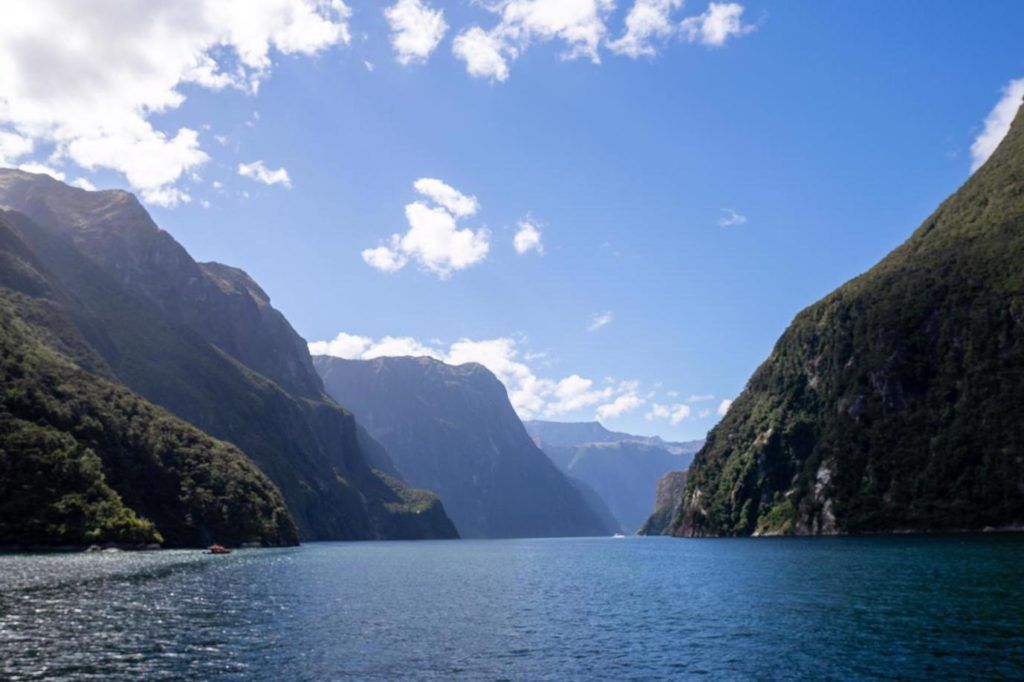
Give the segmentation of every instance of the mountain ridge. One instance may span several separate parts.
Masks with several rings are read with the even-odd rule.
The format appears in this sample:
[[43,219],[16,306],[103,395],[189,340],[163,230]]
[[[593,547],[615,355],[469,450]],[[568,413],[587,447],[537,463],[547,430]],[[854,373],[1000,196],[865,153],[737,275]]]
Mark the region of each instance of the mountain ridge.
[[[205,432],[236,445],[277,484],[305,539],[370,539],[455,536],[455,532],[440,503],[388,476],[387,456],[378,445],[373,451],[374,467],[363,457],[363,448],[373,443],[351,416],[324,393],[318,376],[302,378],[302,367],[311,365],[307,347],[252,279],[236,268],[206,264],[205,271],[166,233],[159,229],[131,196],[119,191],[95,193],[68,187],[48,177],[0,169],[0,204],[21,206],[46,222],[45,226],[25,217],[20,235],[47,263],[69,293],[69,318],[108,368],[110,376],[140,395],[165,408]],[[266,345],[242,346],[224,341],[236,320],[248,335],[262,336],[268,325],[272,330]],[[252,352],[272,352],[278,358],[254,363],[276,375],[270,379],[245,363]],[[289,393],[284,386],[295,387],[299,394]],[[297,366],[299,379],[290,373]]]
[[474,363],[452,366],[431,358],[391,357],[368,360],[348,360],[327,356],[315,356],[314,363],[331,395],[351,408],[361,423],[386,447],[401,474],[412,483],[436,491],[463,537],[539,537],[563,535],[610,535],[613,531],[586,501],[586,493],[569,481],[530,439],[510,403],[504,385],[484,366]]

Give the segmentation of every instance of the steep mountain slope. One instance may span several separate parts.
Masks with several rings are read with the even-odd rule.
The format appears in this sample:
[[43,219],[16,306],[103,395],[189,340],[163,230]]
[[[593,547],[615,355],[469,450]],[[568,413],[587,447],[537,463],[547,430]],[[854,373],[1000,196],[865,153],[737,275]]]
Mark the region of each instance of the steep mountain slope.
[[679,513],[688,473],[684,471],[673,471],[665,474],[658,480],[653,511],[638,531],[638,535],[669,535],[673,521]]
[[873,268],[799,314],[696,457],[687,482],[684,503],[672,529],[679,535],[738,535],[754,533],[828,534],[898,530],[972,529],[1024,524],[1024,195],[1024,113],[1020,111],[1004,141],[987,162],[904,243]]
[[298,532],[278,490],[244,455],[231,445],[217,441],[109,380],[109,370],[78,333],[65,311],[66,294],[49,278],[49,273],[13,230],[8,215],[0,211],[0,388],[0,545],[60,545],[99,542],[142,543],[161,542],[169,546],[202,546],[214,541],[229,543],[295,544]]
[[[47,177],[0,170],[0,204],[18,206],[35,218],[17,220],[19,235],[67,291],[67,315],[88,345],[101,357],[112,378],[210,434],[237,445],[278,485],[305,539],[349,539],[451,537],[456,533],[439,502],[423,491],[410,490],[390,475],[386,454],[357,425],[352,416],[323,394],[305,345],[255,283],[239,270],[213,264],[197,265],[171,237],[157,228],[131,195],[123,192],[83,192]],[[367,446],[384,475],[371,469],[362,451]]]
[[531,441],[510,404],[504,387],[491,372],[476,364],[452,366],[427,358],[382,358],[363,362],[320,356],[313,361],[331,395],[351,408],[361,423],[385,446],[399,471],[410,483],[436,491],[463,537],[524,537],[609,534],[613,532],[586,503],[584,496]]
[[610,431],[598,422],[553,422],[534,420],[524,424],[530,434],[542,449],[565,473],[587,484],[603,499],[621,527],[630,532],[636,531],[649,517],[654,504],[657,483],[665,473],[687,468],[704,441],[668,442],[656,436],[648,437]]

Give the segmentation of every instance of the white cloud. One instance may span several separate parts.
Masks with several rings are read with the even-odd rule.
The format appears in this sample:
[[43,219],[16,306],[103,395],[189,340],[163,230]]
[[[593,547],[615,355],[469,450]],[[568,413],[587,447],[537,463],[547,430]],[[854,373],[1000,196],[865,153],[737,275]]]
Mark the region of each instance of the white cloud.
[[606,312],[595,315],[587,329],[588,332],[594,332],[604,327],[612,322],[614,318],[613,312],[607,310]]
[[484,260],[489,250],[490,232],[485,229],[472,230],[458,227],[458,219],[474,215],[479,206],[475,197],[466,195],[437,179],[423,178],[414,182],[414,189],[438,205],[432,207],[418,200],[405,206],[405,211],[409,229],[404,235],[393,234],[388,244],[362,251],[362,257],[367,264],[386,272],[394,272],[404,267],[412,258],[425,269],[444,279],[449,278],[453,271],[464,269]]
[[683,20],[680,25],[683,37],[690,42],[697,42],[710,47],[719,47],[724,45],[730,37],[739,37],[755,30],[755,26],[742,23],[743,6],[736,3],[718,3],[712,2],[706,11],[700,15]]
[[672,425],[676,425],[680,423],[691,415],[691,409],[689,405],[683,404],[668,405],[664,404],[653,403],[649,411],[644,416],[647,421],[652,421],[660,419],[668,420]]
[[980,168],[995,150],[1007,133],[1024,97],[1024,77],[1010,81],[1003,89],[1003,96],[986,118],[983,131],[977,136],[971,146],[972,172]]
[[686,400],[687,403],[695,403],[708,402],[713,400],[715,396],[712,394],[694,394],[689,396]]
[[645,56],[654,56],[657,52],[651,42],[653,38],[665,39],[676,33],[677,27],[671,20],[671,13],[684,5],[683,0],[636,0],[626,18],[626,32],[618,39],[609,43],[609,48],[614,52],[634,58]]
[[310,353],[314,355],[327,355],[347,359],[360,358],[373,342],[371,338],[340,332],[333,340],[312,342],[308,344]]
[[691,409],[688,405],[682,404],[674,407],[670,416],[670,421],[674,426],[690,416]]
[[719,405],[717,411],[719,415],[724,416],[728,412],[732,405],[733,400],[729,399],[723,399]]
[[66,177],[64,173],[49,166],[34,162],[28,162],[19,165],[18,168],[23,171],[36,174],[46,174],[60,181],[64,181]]
[[416,62],[425,62],[447,32],[448,26],[443,17],[443,11],[439,9],[435,10],[420,0],[400,0],[388,8],[384,12],[391,29],[391,42],[398,62],[404,65]]
[[240,163],[237,168],[238,174],[264,184],[269,185],[273,185],[280,184],[291,189],[291,181],[287,170],[282,167],[275,170],[269,169],[262,160],[257,160],[247,164]]
[[500,0],[484,6],[501,17],[498,24],[488,30],[474,26],[461,33],[454,42],[453,49],[456,56],[466,62],[468,74],[503,81],[508,78],[509,62],[519,57],[532,43],[560,40],[567,45],[561,56],[565,59],[588,58],[595,64],[600,62],[599,48],[607,32],[605,19],[614,8],[614,0]]
[[523,219],[518,224],[519,228],[514,237],[513,244],[515,249],[518,254],[523,255],[533,250],[540,254],[544,254],[544,248],[541,239],[541,232],[534,222],[528,219]]
[[34,145],[32,139],[24,136],[9,132],[4,131],[0,131],[0,166],[11,166],[15,165],[17,159],[29,154],[33,151]]
[[392,246],[382,246],[361,251],[362,259],[369,265],[384,272],[396,272],[404,267],[409,259],[400,252],[400,241],[396,234],[392,240]]
[[348,24],[349,8],[340,0],[254,0],[247,2],[201,0],[161,3],[138,0],[98,6],[94,3],[69,3],[58,0],[8,0],[0,26],[0,124],[35,144],[53,148],[47,153],[53,164],[73,163],[89,171],[102,168],[118,171],[147,202],[171,206],[188,200],[187,190],[179,185],[210,158],[201,147],[196,129],[187,125],[171,131],[156,129],[151,117],[179,108],[186,99],[180,88],[187,83],[214,91],[230,87],[253,93],[272,70],[272,54],[311,55],[335,45],[349,42]]
[[670,406],[656,403],[653,403],[649,411],[644,416],[647,421],[653,421],[657,419],[665,419],[669,418],[671,411]]
[[457,218],[469,217],[475,214],[479,209],[479,204],[476,197],[465,195],[442,181],[434,178],[421,178],[414,183],[414,189],[418,192],[443,208]]
[[428,356],[455,365],[473,362],[486,366],[506,386],[511,404],[522,418],[553,417],[575,414],[586,408],[600,405],[599,411],[609,417],[634,409],[644,402],[636,393],[640,383],[627,381],[600,387],[591,379],[575,374],[558,378],[538,376],[528,363],[543,355],[521,352],[517,340],[507,337],[479,340],[462,338],[445,347],[438,341],[426,343],[410,337],[385,337],[378,340],[342,332],[330,341],[315,341],[309,344],[310,352],[352,359],[368,359],[385,356]]
[[598,419],[610,419],[617,418],[625,414],[634,410],[644,404],[645,400],[632,393],[629,393],[619,396],[613,401],[609,403],[601,405],[597,408],[596,415]]
[[371,344],[362,354],[362,359],[370,359],[380,357],[398,357],[407,356],[420,357],[424,356],[442,359],[441,354],[411,337],[393,337],[387,336]]
[[375,68],[373,63],[367,60],[364,60],[363,64],[367,71],[372,72],[373,72]]
[[453,52],[455,56],[466,62],[468,72],[470,76],[500,81],[506,81],[509,75],[509,68],[508,63],[503,54],[506,48],[502,40],[479,27],[473,27],[457,36],[453,43]]
[[718,222],[719,226],[726,227],[741,225],[747,222],[747,217],[730,208],[722,208],[722,212],[726,214],[720,218]]
[[70,184],[81,189],[89,191],[95,191],[97,189],[93,183],[86,178],[82,177],[78,177],[73,181]]

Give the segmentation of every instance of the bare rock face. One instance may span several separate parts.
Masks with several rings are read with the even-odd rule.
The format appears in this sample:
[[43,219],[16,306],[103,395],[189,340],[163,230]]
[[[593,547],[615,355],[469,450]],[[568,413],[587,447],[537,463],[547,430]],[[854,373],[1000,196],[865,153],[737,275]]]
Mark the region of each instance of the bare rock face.
[[1024,520],[1024,333],[1021,322],[1024,305],[1024,107],[1003,141],[987,162],[904,243],[873,268],[798,314],[695,458],[673,532],[679,535],[830,534],[976,529],[1019,526]]
[[352,411],[374,438],[384,445],[403,478],[411,484],[436,491],[463,537],[524,537],[609,535],[614,531],[587,502],[587,494],[571,482],[531,440],[510,403],[504,386],[489,370],[475,363],[452,366],[430,358],[381,358],[363,361],[320,356],[313,359],[329,393]]
[[678,516],[686,484],[687,474],[684,470],[665,473],[657,482],[654,510],[637,534],[642,535],[672,535],[671,525]]

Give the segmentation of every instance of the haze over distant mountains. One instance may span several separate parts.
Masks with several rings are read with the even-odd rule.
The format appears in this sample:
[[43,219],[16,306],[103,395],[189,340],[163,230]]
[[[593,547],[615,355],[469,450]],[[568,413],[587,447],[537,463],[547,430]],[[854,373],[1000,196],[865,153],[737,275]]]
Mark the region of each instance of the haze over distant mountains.
[[873,268],[798,314],[695,459],[672,531],[679,535],[818,534],[1024,526],[1024,189],[1024,108],[1019,109],[1006,137],[984,165],[903,243]]
[[[392,468],[383,449],[358,427],[353,417],[324,393],[304,343],[255,282],[240,270],[215,263],[199,264],[167,233],[159,229],[132,195],[120,191],[86,192],[44,176],[0,169],[0,205],[13,209],[3,214],[5,233],[0,269],[11,352],[22,359],[5,365],[5,383],[23,379],[19,372],[33,371],[35,377],[6,409],[13,419],[47,426],[77,467],[88,458],[94,488],[110,487],[135,514],[153,521],[162,533],[178,522],[195,527],[168,535],[174,544],[202,544],[222,524],[201,521],[199,509],[167,509],[150,491],[149,479],[165,476],[141,459],[136,428],[154,428],[150,419],[135,427],[131,416],[150,401],[202,431],[237,447],[245,454],[196,435],[198,431],[168,426],[192,443],[207,443],[201,451],[230,453],[212,458],[202,474],[182,472],[181,495],[195,497],[231,518],[249,513],[262,520],[256,508],[216,498],[235,493],[239,474],[257,482],[264,479],[243,470],[250,458],[273,482],[259,498],[269,512],[281,506],[277,488],[289,509],[255,538],[263,542],[295,541],[293,521],[304,539],[352,539],[454,537],[455,530],[434,495],[414,490],[385,473]],[[67,388],[46,378],[70,372],[73,366],[82,393],[115,391],[140,405],[121,416],[102,417],[104,404],[92,402],[78,406],[82,416],[54,414],[52,404]],[[174,467],[193,466],[186,450],[169,452],[167,438],[154,436],[153,453]],[[45,511],[26,500],[4,523],[26,525]],[[73,424],[84,417],[112,422],[97,436]],[[52,500],[58,506],[85,483],[68,481],[67,495]],[[223,493],[206,492],[211,477],[223,481]],[[22,464],[17,446],[6,453]]]
[[659,479],[668,472],[686,470],[694,454],[703,445],[703,441],[669,442],[657,437],[646,437],[610,431],[598,422],[554,422],[534,420],[525,422],[526,429],[546,454],[565,472],[589,485],[604,501],[622,528],[628,532],[637,531],[654,510],[656,490]]
[[533,442],[510,404],[505,386],[487,369],[474,363],[452,366],[430,358],[388,357],[369,360],[350,360],[318,355],[313,360],[330,395],[351,409],[372,435],[384,445],[405,481],[436,491],[463,537],[529,537],[588,535],[608,535],[617,530],[580,488],[568,479]]

